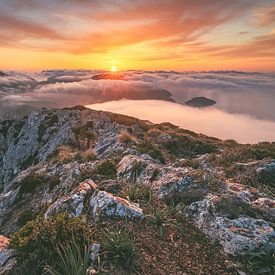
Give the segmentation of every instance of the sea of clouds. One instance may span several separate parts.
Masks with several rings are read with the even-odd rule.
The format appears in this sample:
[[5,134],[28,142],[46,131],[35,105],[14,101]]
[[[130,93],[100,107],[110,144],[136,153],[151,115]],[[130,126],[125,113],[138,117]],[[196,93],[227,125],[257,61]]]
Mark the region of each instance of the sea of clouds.
[[[236,71],[185,72],[163,71],[126,71],[120,72],[123,76],[123,80],[102,79],[98,80],[92,79],[95,75],[104,73],[103,71],[87,70],[49,70],[36,73],[7,71],[3,71],[6,75],[0,77],[0,120],[22,115],[39,108],[63,107],[67,106],[97,104],[112,101],[112,105],[121,99],[136,100],[152,100],[157,99],[171,102],[169,106],[171,113],[179,111],[172,102],[182,104],[186,101],[198,96],[202,96],[212,99],[218,103],[209,109],[229,114],[242,115],[258,121],[269,122],[275,122],[275,73],[240,72]],[[136,109],[140,108],[139,104],[133,104],[128,100],[129,108]],[[193,116],[201,114],[201,110],[195,109]],[[117,107],[122,108],[121,102],[117,102]],[[209,121],[214,125],[216,121]]]

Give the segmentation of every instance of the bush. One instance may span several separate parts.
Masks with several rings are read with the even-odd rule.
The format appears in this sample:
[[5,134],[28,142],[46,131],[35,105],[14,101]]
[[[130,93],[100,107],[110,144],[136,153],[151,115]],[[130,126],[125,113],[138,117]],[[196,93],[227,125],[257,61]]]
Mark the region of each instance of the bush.
[[245,202],[240,198],[233,195],[225,195],[220,198],[220,200],[215,203],[215,206],[218,212],[227,217],[230,219],[234,219],[239,217],[241,215],[245,215],[253,217],[257,217],[258,212],[257,209],[253,208],[247,203]]
[[109,160],[104,160],[106,161],[101,162],[93,172],[95,174],[97,174],[105,176],[109,178],[115,178],[116,174],[116,167],[113,162]]
[[160,149],[156,148],[153,144],[148,141],[147,141],[140,144],[137,146],[137,150],[142,153],[150,155],[153,158],[160,161],[161,163],[165,163],[165,160]]
[[18,231],[11,236],[10,247],[16,250],[17,255],[18,265],[20,268],[20,274],[42,274],[43,270],[45,266],[55,266],[58,256],[58,252],[55,245],[61,244],[65,246],[71,246],[73,239],[82,250],[86,242],[90,240],[91,236],[91,232],[88,226],[79,218],[70,218],[64,214],[60,214],[48,220],[44,220],[40,218],[29,222]]
[[135,202],[151,202],[153,198],[153,191],[150,186],[146,185],[130,184],[129,184],[125,186],[122,191],[122,196],[130,201]]
[[24,226],[27,222],[33,220],[36,216],[37,215],[30,210],[25,210],[21,212],[19,217],[17,221],[17,225],[20,227]]
[[194,202],[203,200],[204,198],[207,194],[207,190],[203,189],[188,189],[190,190],[185,190],[180,192],[176,191],[172,192],[167,196],[165,198],[165,202],[169,205],[174,207],[181,203],[182,203],[187,206]]
[[164,237],[166,230],[166,226],[174,222],[174,219],[171,218],[171,216],[174,211],[172,208],[168,208],[166,207],[160,210],[156,208],[153,208],[153,210],[152,214],[148,216],[150,220],[151,223],[159,230],[159,234],[161,239]]
[[35,190],[37,186],[41,185],[43,182],[43,177],[37,175],[33,173],[31,173],[22,180],[19,192],[22,194],[25,193],[31,193]]
[[102,242],[101,242],[103,254],[106,255],[108,263],[112,264],[125,270],[132,272],[138,272],[138,264],[139,256],[134,236],[126,229],[122,228],[116,228],[110,231],[103,232],[104,236]]
[[119,142],[123,144],[136,143],[136,138],[131,134],[127,131],[124,130],[120,132],[119,137]]

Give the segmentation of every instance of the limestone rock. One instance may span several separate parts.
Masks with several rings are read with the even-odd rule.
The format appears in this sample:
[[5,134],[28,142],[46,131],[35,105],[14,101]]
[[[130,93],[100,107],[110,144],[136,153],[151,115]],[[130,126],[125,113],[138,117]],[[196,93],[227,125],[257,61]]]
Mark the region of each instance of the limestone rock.
[[81,215],[83,211],[84,207],[84,201],[86,197],[91,191],[96,189],[96,184],[91,180],[87,180],[79,184],[79,186],[74,189],[70,194],[62,197],[52,204],[48,209],[44,215],[45,219],[49,218],[58,213],[65,212],[69,214],[69,215],[73,217],[77,217]]
[[95,218],[101,215],[123,217],[134,218],[138,217],[139,218],[143,218],[143,214],[142,210],[139,206],[139,205],[134,203],[130,203],[128,200],[118,197],[114,196],[111,194],[104,191],[99,191],[94,193],[90,201],[90,214],[92,218]]
[[242,252],[255,250],[265,243],[274,244],[275,233],[272,227],[268,223],[261,219],[255,219],[248,217],[241,217],[231,220],[225,217],[220,216],[216,216],[215,210],[212,201],[208,199],[205,199],[201,201],[193,203],[185,209],[185,215],[191,219],[195,225],[203,231],[211,239],[218,242],[222,246],[225,253],[235,256],[239,256]]

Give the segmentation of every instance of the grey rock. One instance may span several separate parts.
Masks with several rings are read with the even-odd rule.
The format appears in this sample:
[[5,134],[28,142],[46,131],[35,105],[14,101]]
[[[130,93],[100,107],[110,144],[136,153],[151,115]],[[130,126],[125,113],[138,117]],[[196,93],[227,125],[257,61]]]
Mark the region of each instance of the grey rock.
[[84,207],[84,201],[91,191],[96,189],[96,184],[91,180],[87,180],[81,183],[80,183],[78,187],[77,187],[69,194],[60,198],[49,207],[44,215],[44,218],[47,219],[58,213],[67,213],[72,217],[77,217],[81,215],[83,211]]
[[242,252],[255,250],[265,243],[274,244],[275,233],[272,227],[266,222],[260,219],[255,219],[248,217],[241,217],[231,220],[221,216],[216,216],[215,210],[211,199],[205,199],[201,201],[193,203],[185,209],[185,215],[192,220],[194,224],[213,240],[218,242],[222,246],[225,253],[235,256],[239,256]]
[[118,197],[114,196],[111,194],[104,191],[99,191],[94,193],[90,201],[90,213],[91,217],[95,219],[99,216],[103,215],[110,216],[115,216],[133,218],[143,218],[143,214],[142,210],[139,206],[139,205],[134,203],[130,203],[128,200]]

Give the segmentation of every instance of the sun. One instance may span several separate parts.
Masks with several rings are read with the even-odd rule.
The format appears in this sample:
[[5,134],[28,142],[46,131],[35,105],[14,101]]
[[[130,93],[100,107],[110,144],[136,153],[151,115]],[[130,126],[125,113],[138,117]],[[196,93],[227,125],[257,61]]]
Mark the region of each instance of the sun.
[[112,66],[111,68],[111,72],[117,72],[118,70],[116,66]]

